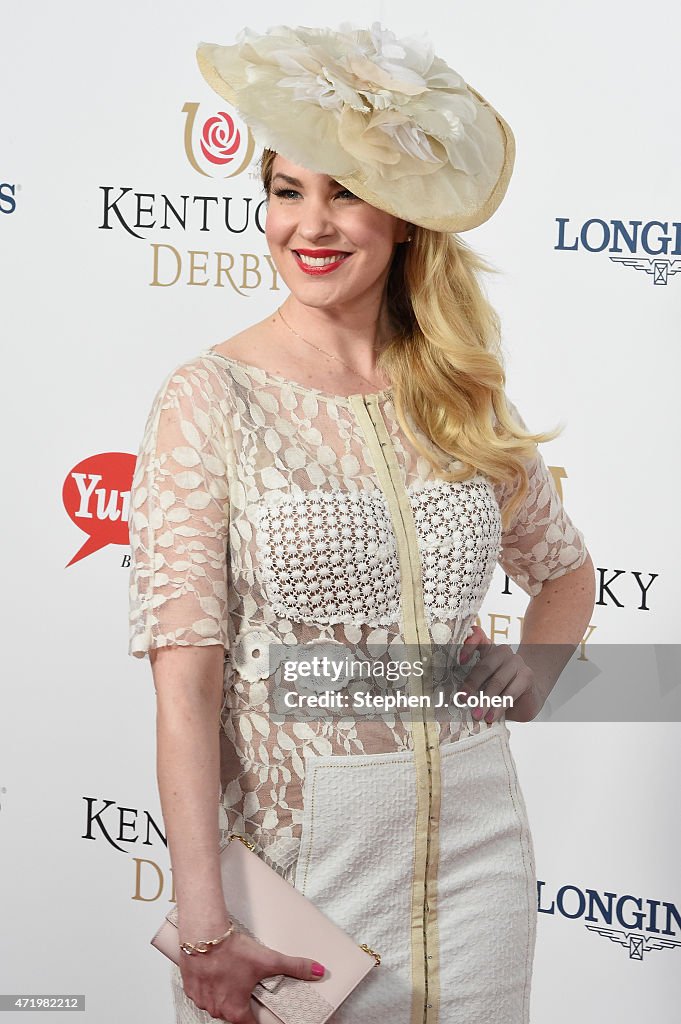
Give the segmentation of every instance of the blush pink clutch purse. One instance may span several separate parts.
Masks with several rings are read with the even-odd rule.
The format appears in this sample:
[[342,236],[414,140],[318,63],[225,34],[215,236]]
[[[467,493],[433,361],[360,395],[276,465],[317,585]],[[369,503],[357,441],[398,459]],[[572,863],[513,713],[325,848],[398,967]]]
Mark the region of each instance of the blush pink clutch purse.
[[[326,970],[322,979],[309,982],[282,975],[262,979],[254,988],[251,1000],[251,1011],[259,1024],[324,1024],[373,967],[380,965],[380,955],[365,945],[359,945],[321,911],[304,895],[253,852],[253,844],[233,833],[220,851],[221,876],[227,910],[237,930],[282,953],[314,959],[323,964]],[[182,956],[177,925],[178,915],[176,905],[166,915],[162,924],[150,943],[178,965]]]

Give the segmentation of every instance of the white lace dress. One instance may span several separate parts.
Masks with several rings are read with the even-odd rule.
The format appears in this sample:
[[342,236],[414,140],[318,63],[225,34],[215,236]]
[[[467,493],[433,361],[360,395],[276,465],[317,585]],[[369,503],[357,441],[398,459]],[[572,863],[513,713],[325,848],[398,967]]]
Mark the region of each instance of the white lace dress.
[[[427,652],[433,644],[450,649],[468,636],[497,562],[528,595],[538,595],[544,583],[582,565],[587,555],[582,535],[571,523],[541,455],[535,456],[527,499],[509,530],[501,533],[500,510],[509,495],[480,475],[461,483],[444,483],[408,442],[396,420],[390,391],[338,398],[207,350],[170,373],[153,401],[140,449],[131,498],[130,654],[142,658],[155,646],[221,644],[225,649],[219,821],[224,832],[246,834],[257,843],[257,851],[346,931],[382,954],[382,960],[333,1017],[335,1024],[527,1024],[536,920],[536,879],[531,834],[503,719],[490,725],[453,706],[443,715],[412,719],[410,714],[274,719],[269,713],[270,645],[292,644],[327,653],[329,641],[369,660],[400,650]],[[178,1024],[213,1021],[183,994],[178,968],[171,968]],[[422,693],[423,678],[409,678],[409,693]]]

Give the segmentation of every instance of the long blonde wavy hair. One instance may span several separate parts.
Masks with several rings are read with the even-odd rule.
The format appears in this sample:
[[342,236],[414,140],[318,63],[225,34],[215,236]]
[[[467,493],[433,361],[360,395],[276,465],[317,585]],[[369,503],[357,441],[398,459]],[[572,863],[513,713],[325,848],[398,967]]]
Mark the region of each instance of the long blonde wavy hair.
[[[541,433],[526,432],[513,416],[506,402],[500,319],[483,291],[480,274],[498,272],[456,234],[431,230],[415,225],[411,229],[412,242],[397,245],[387,279],[386,302],[393,337],[377,358],[377,366],[389,375],[398,422],[417,450],[430,462],[439,477],[450,482],[469,480],[478,470],[492,480],[509,486],[513,493],[502,509],[502,529],[508,527],[528,491],[527,463],[534,458],[538,444],[554,439],[563,428]],[[264,191],[269,202],[275,150],[264,149],[259,165]],[[413,427],[430,439],[435,449],[428,447]],[[451,469],[452,457],[462,465]]]

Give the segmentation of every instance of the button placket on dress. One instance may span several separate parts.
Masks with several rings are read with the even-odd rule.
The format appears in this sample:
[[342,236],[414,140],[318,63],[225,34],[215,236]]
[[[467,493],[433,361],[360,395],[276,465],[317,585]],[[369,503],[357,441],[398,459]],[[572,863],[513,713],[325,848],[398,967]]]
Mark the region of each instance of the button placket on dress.
[[[412,708],[412,729],[417,797],[414,872],[412,887],[412,1001],[411,1024],[436,1024],[439,1019],[439,971],[437,905],[438,842],[440,805],[440,756],[438,731],[435,722],[426,714],[420,715]],[[397,543],[400,573],[404,643],[418,648],[426,669],[422,676],[410,675],[409,694],[420,697],[433,689],[425,684],[432,679],[432,662],[430,656],[430,636],[425,614],[418,541],[408,494],[399,469],[394,448],[380,410],[378,395],[350,396],[349,403],[361,427],[374,461],[379,482],[387,501]]]

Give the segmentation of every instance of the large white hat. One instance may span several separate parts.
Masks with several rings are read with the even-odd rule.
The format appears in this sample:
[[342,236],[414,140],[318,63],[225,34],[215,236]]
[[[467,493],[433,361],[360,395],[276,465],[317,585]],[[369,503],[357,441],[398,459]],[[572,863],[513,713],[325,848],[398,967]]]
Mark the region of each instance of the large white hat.
[[397,217],[436,231],[460,232],[478,226],[491,216],[505,195],[513,167],[516,146],[510,127],[491,105],[437,55],[426,35],[399,39],[376,21],[367,31],[344,22],[338,29],[277,26],[260,35],[245,27],[238,33],[236,45],[199,44],[196,54],[200,70],[212,88],[236,109],[258,144],[311,171],[327,174],[364,201]]

